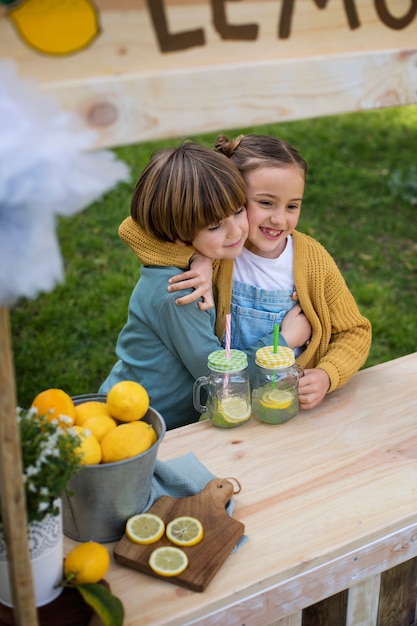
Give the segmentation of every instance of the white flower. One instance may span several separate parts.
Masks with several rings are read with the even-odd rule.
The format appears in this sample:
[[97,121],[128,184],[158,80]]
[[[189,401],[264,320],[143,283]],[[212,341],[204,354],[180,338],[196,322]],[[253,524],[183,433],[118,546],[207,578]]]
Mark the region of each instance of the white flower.
[[62,422],[67,425],[71,425],[73,421],[71,417],[67,416],[68,415],[59,414],[59,418],[61,421]]
[[26,476],[29,477],[37,474],[38,471],[36,467],[32,465],[31,465],[26,468],[25,473]]
[[80,439],[76,432],[71,429],[64,430],[59,426],[50,422],[46,416],[38,416],[36,411],[17,409],[17,417],[20,434],[26,502],[29,522],[42,519],[48,514],[57,514],[57,502],[66,486],[69,479],[79,468],[80,457],[77,451],[80,443]]

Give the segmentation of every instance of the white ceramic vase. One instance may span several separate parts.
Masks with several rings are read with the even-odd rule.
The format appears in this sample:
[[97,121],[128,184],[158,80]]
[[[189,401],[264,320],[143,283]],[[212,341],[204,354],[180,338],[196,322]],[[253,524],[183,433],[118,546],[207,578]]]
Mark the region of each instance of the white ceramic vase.
[[[62,579],[63,569],[63,543],[62,508],[60,502],[60,513],[56,516],[47,515],[42,521],[29,523],[29,545],[36,606],[40,607],[51,602],[59,596],[64,588],[54,586]],[[3,530],[1,528],[0,533],[0,602],[10,607],[13,606],[9,573],[7,551]]]

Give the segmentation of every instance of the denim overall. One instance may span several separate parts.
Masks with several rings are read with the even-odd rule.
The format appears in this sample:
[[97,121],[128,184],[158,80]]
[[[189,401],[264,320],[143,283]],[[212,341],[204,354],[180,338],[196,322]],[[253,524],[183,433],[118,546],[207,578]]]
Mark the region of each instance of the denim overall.
[[[282,321],[286,314],[298,301],[293,299],[294,290],[288,289],[267,290],[233,280],[233,286],[231,310],[231,345],[234,349],[243,350],[255,344],[257,340],[273,332],[276,324],[281,325]],[[303,351],[299,349],[294,351],[296,356]]]

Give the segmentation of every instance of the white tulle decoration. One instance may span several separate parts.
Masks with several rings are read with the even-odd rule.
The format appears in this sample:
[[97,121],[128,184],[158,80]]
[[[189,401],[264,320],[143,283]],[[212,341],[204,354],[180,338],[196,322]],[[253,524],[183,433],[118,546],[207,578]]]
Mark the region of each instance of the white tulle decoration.
[[129,167],[109,150],[93,151],[95,133],[85,129],[81,120],[74,114],[61,109],[53,98],[40,92],[34,83],[18,78],[13,61],[0,61],[0,305],[9,306],[22,296],[33,298],[41,292],[47,292],[63,279],[63,265],[56,233],[55,215],[71,215],[80,211],[120,182],[130,180]]

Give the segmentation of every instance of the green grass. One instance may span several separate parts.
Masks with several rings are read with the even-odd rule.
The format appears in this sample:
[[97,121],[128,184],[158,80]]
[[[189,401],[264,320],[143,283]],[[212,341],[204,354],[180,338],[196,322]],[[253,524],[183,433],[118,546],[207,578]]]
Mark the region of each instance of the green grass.
[[[310,164],[299,229],[320,240],[336,260],[362,311],[373,323],[373,342],[366,367],[417,351],[416,296],[417,251],[417,173],[415,164],[417,143],[417,105],[243,129],[221,130],[232,136],[245,132],[276,134],[294,144]],[[139,276],[140,268],[136,257],[118,238],[117,230],[120,223],[129,213],[130,197],[137,177],[153,151],[159,147],[178,144],[178,138],[117,148],[115,152],[132,167],[132,183],[122,184],[75,217],[62,219],[58,222],[58,232],[66,270],[65,281],[48,294],[42,294],[34,301],[22,300],[10,311],[18,404],[27,407],[38,392],[49,387],[60,387],[72,395],[96,392],[115,360],[114,349],[118,334],[125,321],[129,296]],[[192,138],[211,147],[218,132]]]

